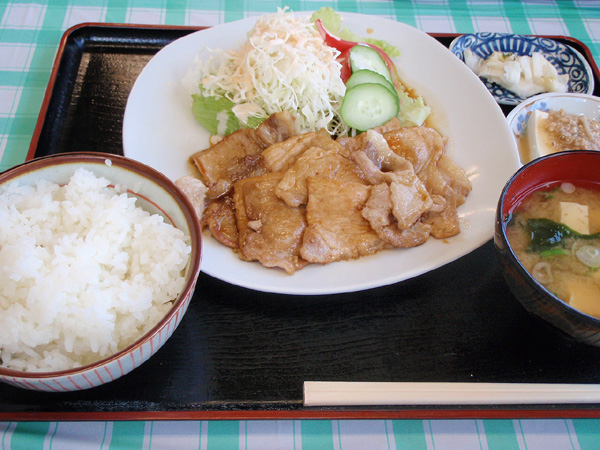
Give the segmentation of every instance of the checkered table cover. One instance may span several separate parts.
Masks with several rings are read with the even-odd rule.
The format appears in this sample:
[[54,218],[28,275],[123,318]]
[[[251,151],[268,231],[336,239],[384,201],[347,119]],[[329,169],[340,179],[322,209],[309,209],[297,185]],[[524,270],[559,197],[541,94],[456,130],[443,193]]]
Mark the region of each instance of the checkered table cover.
[[589,47],[596,61],[600,60],[600,0],[558,1],[545,0],[525,1],[476,0],[350,1],[329,2],[313,1],[291,1],[285,2],[265,1],[218,0],[180,2],[163,0],[57,0],[40,2],[0,2],[0,172],[24,161],[39,112],[60,38],[69,27],[84,22],[101,22],[209,26],[275,11],[277,7],[289,6],[292,11],[314,10],[326,5],[332,5],[336,10],[376,15],[406,23],[427,32],[465,33],[479,31],[491,31],[546,35],[564,35],[576,38]]
[[[218,0],[177,2],[173,0],[71,0],[6,2],[0,0],[0,172],[25,160],[60,39],[67,29],[79,23],[98,22],[209,26],[275,11],[277,7],[289,6],[292,11],[314,10],[324,6],[332,6],[335,10],[375,15],[406,23],[427,32],[465,33],[479,31],[513,32],[527,34],[572,36],[588,46],[596,62],[600,61],[600,0],[537,0],[525,1],[505,0],[346,1],[330,2],[314,1]],[[600,449],[600,420],[588,419],[462,420],[362,420],[198,421],[0,422],[0,450],[33,449],[216,449],[428,449],[496,449],[501,450]]]

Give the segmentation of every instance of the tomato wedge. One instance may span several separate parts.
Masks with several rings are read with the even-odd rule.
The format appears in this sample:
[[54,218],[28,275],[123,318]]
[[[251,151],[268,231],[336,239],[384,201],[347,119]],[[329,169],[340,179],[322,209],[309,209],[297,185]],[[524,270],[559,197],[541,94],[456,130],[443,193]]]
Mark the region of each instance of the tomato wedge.
[[344,40],[337,37],[330,33],[323,25],[321,19],[317,19],[315,24],[325,43],[329,46],[337,49],[341,53],[337,60],[342,66],[341,73],[341,77],[344,82],[345,83],[351,75],[351,71],[349,63],[349,57],[351,48],[357,45],[363,45],[371,47],[381,55],[387,65],[393,80],[394,84],[397,88],[400,86],[400,82],[395,65],[389,55],[380,48],[371,44],[363,42],[356,42]]

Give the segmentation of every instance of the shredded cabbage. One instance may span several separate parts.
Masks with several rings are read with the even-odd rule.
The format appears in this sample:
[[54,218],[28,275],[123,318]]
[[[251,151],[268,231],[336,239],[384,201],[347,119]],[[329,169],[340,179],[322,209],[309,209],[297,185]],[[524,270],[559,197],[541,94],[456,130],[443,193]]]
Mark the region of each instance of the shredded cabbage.
[[339,53],[336,49],[325,45],[320,35],[308,18],[296,18],[292,12],[279,8],[276,14],[262,15],[239,50],[206,49],[210,57],[196,59],[196,81],[197,95],[219,98],[225,97],[237,105],[230,110],[242,125],[249,126],[249,118],[265,119],[273,113],[286,110],[295,115],[297,132],[302,133],[324,129],[333,135],[346,135],[349,129],[340,118],[339,111],[346,89],[340,76],[341,66],[336,60]]

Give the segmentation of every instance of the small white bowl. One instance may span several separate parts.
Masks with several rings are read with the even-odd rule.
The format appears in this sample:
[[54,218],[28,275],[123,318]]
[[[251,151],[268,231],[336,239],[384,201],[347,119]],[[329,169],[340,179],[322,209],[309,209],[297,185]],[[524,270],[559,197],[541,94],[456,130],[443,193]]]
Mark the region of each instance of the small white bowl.
[[[461,35],[454,39],[449,47],[450,51],[464,62],[464,50],[469,49],[476,55],[483,59],[487,59],[494,51],[501,51],[530,56],[535,52],[541,52],[557,70],[559,74],[569,74],[568,92],[573,93],[591,94],[594,90],[594,79],[592,70],[586,59],[574,48],[552,39],[533,36],[490,32],[480,32]],[[499,104],[510,105],[517,105],[525,99],[497,84],[481,78],[483,82]]]
[[[522,102],[511,111],[507,117],[507,122],[518,147],[520,137],[524,135],[530,115],[535,110],[547,111],[552,110],[563,110],[568,113],[572,114],[583,115],[592,120],[600,121],[600,97],[585,94],[563,93],[546,93],[534,96]],[[521,160],[523,164],[529,162]]]
[[600,121],[600,97],[585,94],[563,93],[546,93],[534,96],[522,102],[511,111],[507,117],[507,121],[512,132],[515,137],[519,137],[524,133],[531,111],[538,110],[546,111],[551,110],[559,110],[563,109],[567,113],[583,115],[593,120]]
[[200,270],[202,242],[202,236],[199,221],[192,205],[182,192],[163,174],[137,161],[120,156],[98,153],[81,152],[56,155],[32,160],[8,170],[0,174],[0,185],[13,180],[19,180],[20,184],[32,185],[39,180],[46,180],[58,184],[67,183],[76,169],[82,167],[92,171],[95,175],[104,177],[116,184],[127,185],[129,194],[137,197],[136,204],[152,214],[159,213],[169,222],[191,237],[191,253],[189,262],[186,268],[184,288],[165,317],[149,331],[130,346],[109,357],[80,368],[55,372],[26,372],[0,367],[0,380],[11,385],[31,390],[55,392],[74,391],[86,389],[101,385],[114,380],[130,372],[141,365],[157,352],[170,337],[182,319],[193,295]]

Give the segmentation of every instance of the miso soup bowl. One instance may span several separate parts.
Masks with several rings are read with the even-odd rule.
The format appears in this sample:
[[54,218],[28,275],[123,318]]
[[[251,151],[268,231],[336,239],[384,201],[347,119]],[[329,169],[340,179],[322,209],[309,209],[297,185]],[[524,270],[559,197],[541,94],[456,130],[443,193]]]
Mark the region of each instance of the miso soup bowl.
[[503,189],[497,206],[494,241],[496,251],[500,261],[503,275],[511,291],[527,311],[543,319],[577,340],[600,348],[600,320],[579,311],[558,298],[538,283],[519,261],[508,241],[506,233],[506,223],[509,212],[531,192],[550,185],[559,185],[563,182],[571,182],[588,185],[596,184],[600,191],[600,152],[596,151],[577,150],[557,153],[539,158],[522,167],[507,183]]
[[166,176],[152,168],[134,160],[120,156],[102,153],[76,152],[53,155],[35,159],[0,173],[0,186],[15,181],[24,186],[33,186],[42,179],[60,185],[67,183],[76,169],[85,168],[97,176],[106,178],[112,183],[126,187],[128,196],[136,198],[136,205],[153,214],[161,214],[165,221],[182,230],[190,239],[191,253],[185,272],[185,282],[179,295],[173,299],[171,307],[153,328],[138,337],[135,342],[113,354],[82,367],[59,371],[40,372],[16,370],[0,366],[0,381],[21,388],[37,391],[56,392],[77,391],[91,388],[111,382],[133,371],[158,352],[172,335],[185,314],[195,289],[201,263],[202,238],[199,222],[193,206],[181,191]]

